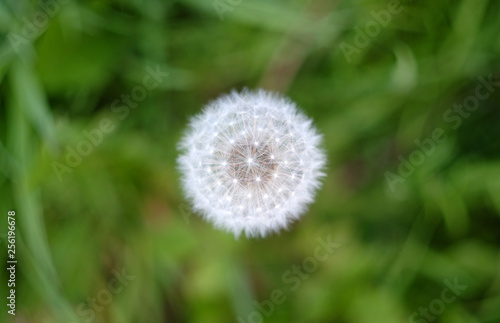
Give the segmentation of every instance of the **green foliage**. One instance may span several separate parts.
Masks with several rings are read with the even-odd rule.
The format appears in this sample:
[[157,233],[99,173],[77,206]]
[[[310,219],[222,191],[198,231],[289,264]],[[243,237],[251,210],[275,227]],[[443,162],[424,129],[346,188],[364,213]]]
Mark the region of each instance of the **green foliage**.
[[[500,322],[500,133],[499,122],[500,28],[498,0],[431,1],[317,0],[313,1],[215,0],[142,1],[6,0],[0,3],[0,207],[2,219],[14,208],[17,218],[17,251],[16,318],[12,318],[3,304],[0,321],[28,322],[233,322],[263,319],[267,322],[413,322],[432,321],[419,311],[430,306],[436,322]],[[260,240],[237,239],[217,230],[191,212],[180,191],[176,163],[176,145],[189,118],[218,95],[246,87],[260,87],[285,93],[312,117],[323,134],[329,161],[325,182],[309,212],[286,232]],[[329,237],[341,246],[308,273],[307,267],[321,240]],[[468,288],[449,302],[443,302],[443,292],[455,280]],[[267,318],[256,304],[268,304],[277,289],[283,294]],[[1,258],[6,262],[6,220],[0,224]],[[7,299],[7,271],[0,271],[0,297]],[[457,106],[478,103],[473,112]]]

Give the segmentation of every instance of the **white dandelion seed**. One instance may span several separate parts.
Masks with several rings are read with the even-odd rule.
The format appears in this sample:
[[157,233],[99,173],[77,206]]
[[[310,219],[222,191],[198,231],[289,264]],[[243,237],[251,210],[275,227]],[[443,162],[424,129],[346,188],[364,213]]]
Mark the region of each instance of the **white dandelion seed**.
[[232,232],[238,237],[243,231],[249,237],[258,236],[262,237],[285,228],[305,212],[308,204],[312,202],[316,191],[319,187],[326,161],[325,155],[320,147],[321,137],[314,128],[311,121],[289,100],[277,94],[260,90],[255,92],[250,91],[234,92],[209,103],[202,113],[192,119],[189,128],[178,146],[182,152],[178,160],[178,165],[181,172],[184,192],[196,211],[219,228]]

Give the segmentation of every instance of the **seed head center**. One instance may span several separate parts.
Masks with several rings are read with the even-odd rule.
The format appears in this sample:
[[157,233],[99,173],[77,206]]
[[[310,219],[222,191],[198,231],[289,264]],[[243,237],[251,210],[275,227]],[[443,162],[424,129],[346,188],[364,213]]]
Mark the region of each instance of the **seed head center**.
[[227,163],[228,165],[229,176],[237,180],[241,184],[246,186],[253,185],[262,185],[272,178],[273,173],[277,166],[277,162],[272,154],[269,146],[261,144],[254,144],[243,143],[239,142],[232,146],[229,150],[229,154]]

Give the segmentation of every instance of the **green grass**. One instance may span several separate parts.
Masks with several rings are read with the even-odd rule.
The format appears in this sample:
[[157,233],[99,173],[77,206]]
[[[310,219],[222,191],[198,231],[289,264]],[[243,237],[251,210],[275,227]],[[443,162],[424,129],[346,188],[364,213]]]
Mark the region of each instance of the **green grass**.
[[[212,1],[192,0],[166,1],[67,1],[49,9],[53,15],[45,24],[33,16],[44,12],[40,1],[0,1],[0,211],[6,223],[7,210],[16,210],[16,254],[18,261],[15,319],[2,304],[0,322],[235,322],[239,316],[247,322],[250,314],[271,299],[275,289],[283,292],[284,301],[273,309],[266,322],[411,322],[410,316],[421,307],[436,306],[449,280],[468,286],[464,292],[447,304],[434,322],[457,323],[492,323],[500,321],[500,216],[500,112],[500,87],[494,85],[488,97],[478,101],[478,108],[466,116],[450,109],[476,96],[482,77],[500,80],[499,2],[489,0],[431,1],[400,1],[400,11],[364,46],[346,58],[340,44],[354,45],[359,31],[375,20],[371,11],[389,10],[386,2],[370,0],[318,1],[219,1],[228,6],[221,19]],[[238,239],[217,230],[190,211],[180,189],[175,147],[190,117],[216,96],[244,87],[281,91],[301,106],[323,134],[329,162],[325,182],[310,210],[287,231],[261,240]],[[318,238],[330,236],[340,247],[303,280],[285,273],[314,255]],[[169,74],[134,107],[112,108],[113,104],[142,84],[149,67]],[[398,172],[400,157],[408,160],[418,147],[414,140],[426,141],[438,128],[443,130],[444,138],[407,177]],[[67,164],[68,147],[76,150],[86,138],[83,131],[99,129],[107,118],[111,129],[74,167]],[[0,224],[2,262],[7,260],[7,223]],[[112,292],[117,271],[124,269],[131,278]],[[0,297],[7,298],[7,271],[0,271]],[[387,171],[402,177],[392,188],[386,180]],[[88,303],[100,295],[102,301],[92,310]],[[67,166],[58,175],[54,163]],[[36,34],[25,34],[34,21]],[[414,322],[431,321],[420,314]]]

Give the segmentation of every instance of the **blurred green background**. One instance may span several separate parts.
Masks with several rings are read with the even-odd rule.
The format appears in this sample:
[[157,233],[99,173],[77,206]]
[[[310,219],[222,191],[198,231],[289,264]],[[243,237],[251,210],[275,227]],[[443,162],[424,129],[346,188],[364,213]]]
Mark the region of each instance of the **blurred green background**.
[[[500,322],[500,113],[498,109],[500,65],[500,2],[491,0],[400,1],[348,0],[275,1],[255,0],[102,1],[54,0],[39,1],[0,0],[0,226],[2,267],[6,264],[7,210],[16,210],[17,254],[16,317],[7,314],[7,270],[0,271],[1,322],[338,322],[352,323],[379,322]],[[233,238],[192,213],[180,190],[176,162],[176,145],[190,117],[200,111],[207,102],[226,92],[247,87],[281,91],[303,108],[323,134],[329,163],[323,186],[310,210],[287,231],[262,239]],[[327,259],[310,268],[320,238],[340,244]],[[429,141],[440,128],[445,134],[440,142]],[[269,304],[277,290],[282,292],[280,304]],[[428,143],[426,154],[414,141]],[[468,103],[474,111],[453,106]],[[453,293],[449,284],[463,285]]]

